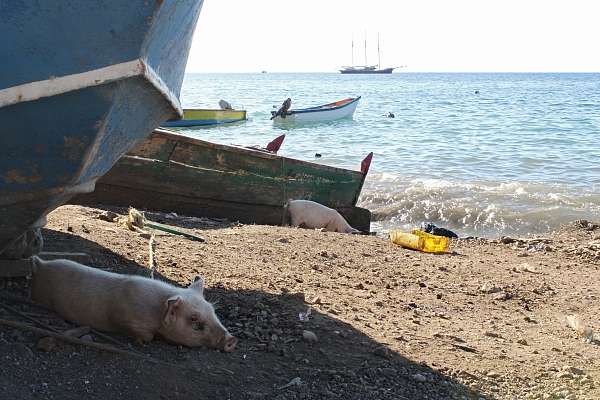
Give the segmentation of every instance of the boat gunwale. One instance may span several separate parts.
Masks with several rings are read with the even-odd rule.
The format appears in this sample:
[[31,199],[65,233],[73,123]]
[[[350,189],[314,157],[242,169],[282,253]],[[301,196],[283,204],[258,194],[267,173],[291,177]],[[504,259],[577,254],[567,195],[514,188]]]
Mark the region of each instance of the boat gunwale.
[[149,82],[171,106],[174,116],[183,117],[183,111],[179,99],[171,90],[154,69],[142,58],[137,58],[124,62],[112,64],[102,67],[43,80],[28,82],[14,86],[0,89],[0,108],[6,107],[25,102],[36,101],[44,98],[56,96],[93,87],[100,86],[132,78],[141,77]]
[[[359,171],[353,169],[341,168],[299,159],[291,158],[254,149],[243,147],[236,145],[228,145],[211,142],[195,138],[165,129],[160,128],[154,130],[147,140],[151,140],[152,137],[159,136],[164,136],[178,142],[183,142],[189,144],[220,150],[249,155],[263,157],[261,158],[287,161],[291,161],[297,164],[313,166],[318,169],[334,172],[340,172],[354,175],[358,178],[363,179],[366,175]],[[127,155],[150,159],[149,157],[139,156],[135,154],[127,153]]]
[[244,118],[224,118],[222,119],[187,119],[171,120],[163,122],[160,126],[166,128],[180,128],[184,127],[207,126],[213,126],[217,125],[228,124],[245,121],[248,119]]
[[[335,104],[337,102],[328,103],[323,105],[317,106],[310,108],[299,109],[293,110],[288,111],[287,115],[299,114],[315,112],[332,111],[336,111],[354,104],[360,100],[362,96],[358,96],[348,103],[330,108],[319,108],[327,106],[331,104]],[[337,100],[340,101],[342,100]]]
[[185,120],[185,112],[211,112],[218,116],[221,115],[238,113],[244,115],[238,120],[246,120],[247,118],[247,110],[243,110],[229,109],[225,110],[221,109],[215,109],[193,108],[183,108],[182,110],[184,114],[184,116],[181,120]]
[[186,108],[188,107],[182,109],[185,111],[187,110],[192,111],[201,111],[220,112],[241,112],[246,113],[247,111],[248,110],[228,109],[215,109],[195,108]]
[[[182,108],[182,118],[176,119],[171,119],[164,121],[161,125],[161,127],[171,128],[176,127],[210,126],[245,121],[247,121],[247,110],[233,110],[211,109],[189,108]],[[202,119],[194,118],[186,118],[185,113],[187,112],[205,112],[214,113],[213,118]]]

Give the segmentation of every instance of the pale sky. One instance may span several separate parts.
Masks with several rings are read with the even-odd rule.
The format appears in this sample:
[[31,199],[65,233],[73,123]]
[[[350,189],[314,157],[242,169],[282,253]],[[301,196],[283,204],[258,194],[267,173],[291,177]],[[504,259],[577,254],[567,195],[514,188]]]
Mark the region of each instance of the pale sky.
[[415,72],[549,72],[557,71],[600,72],[600,0],[295,0],[205,0],[199,19],[187,65],[188,72],[335,72],[341,65],[351,65],[351,42],[354,37],[354,64],[364,64],[364,39],[366,30],[368,64],[377,64],[377,33],[381,39],[382,66],[408,66],[400,71]]

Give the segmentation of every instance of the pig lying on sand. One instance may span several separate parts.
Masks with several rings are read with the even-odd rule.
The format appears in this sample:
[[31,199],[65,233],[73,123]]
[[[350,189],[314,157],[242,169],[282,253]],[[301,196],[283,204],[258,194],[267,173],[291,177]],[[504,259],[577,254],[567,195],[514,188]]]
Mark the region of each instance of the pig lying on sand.
[[342,216],[335,210],[315,202],[307,200],[289,200],[286,206],[289,215],[291,226],[295,227],[304,226],[311,229],[322,228],[328,231],[346,233],[358,233],[359,231],[350,226]]
[[203,294],[204,281],[200,277],[187,288],[179,288],[163,282],[142,277],[116,274],[88,267],[69,260],[60,260],[46,261],[34,256],[34,262],[31,286],[31,295],[33,300],[46,307],[55,311],[67,320],[101,330],[124,333],[144,342],[149,342],[157,334],[171,342],[188,346],[205,346],[229,352],[233,351],[237,343],[237,339],[231,335],[218,319],[211,304],[204,299]]

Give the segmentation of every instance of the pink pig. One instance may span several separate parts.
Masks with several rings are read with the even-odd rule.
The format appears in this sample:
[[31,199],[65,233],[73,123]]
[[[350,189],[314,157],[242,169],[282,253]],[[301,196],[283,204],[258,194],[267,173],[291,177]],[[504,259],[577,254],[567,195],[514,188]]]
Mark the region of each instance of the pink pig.
[[64,318],[75,323],[106,331],[124,333],[144,342],[149,342],[158,334],[168,341],[190,347],[204,346],[230,352],[235,349],[237,341],[220,322],[215,314],[213,306],[203,298],[204,281],[200,276],[187,288],[179,288],[160,281],[137,276],[115,274],[86,266],[69,260],[45,261],[37,257],[33,257],[33,270],[31,286],[31,296],[34,301],[56,312]]
[[358,230],[350,226],[344,218],[335,210],[313,201],[305,200],[289,200],[286,206],[290,218],[291,226],[296,227],[303,226],[310,229],[323,228],[327,231],[346,233],[358,233]]

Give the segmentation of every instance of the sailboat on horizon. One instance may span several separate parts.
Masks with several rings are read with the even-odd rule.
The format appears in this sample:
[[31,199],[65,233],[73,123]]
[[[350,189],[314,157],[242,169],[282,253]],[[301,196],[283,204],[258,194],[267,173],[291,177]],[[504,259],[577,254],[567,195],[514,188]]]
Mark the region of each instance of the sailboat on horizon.
[[395,67],[381,68],[380,51],[380,46],[379,33],[378,36],[378,44],[377,48],[378,52],[378,64],[369,66],[367,62],[367,48],[366,33],[365,36],[364,44],[365,50],[365,64],[361,66],[354,66],[354,41],[352,38],[352,66],[343,66],[339,71],[343,74],[391,74],[393,70],[400,67]]

